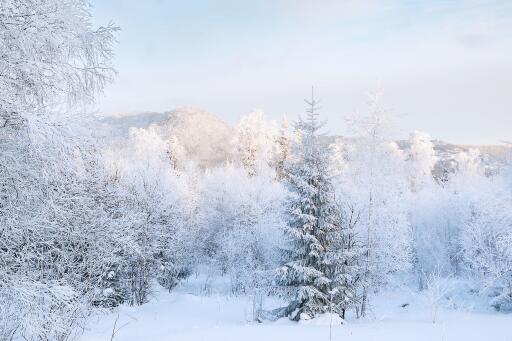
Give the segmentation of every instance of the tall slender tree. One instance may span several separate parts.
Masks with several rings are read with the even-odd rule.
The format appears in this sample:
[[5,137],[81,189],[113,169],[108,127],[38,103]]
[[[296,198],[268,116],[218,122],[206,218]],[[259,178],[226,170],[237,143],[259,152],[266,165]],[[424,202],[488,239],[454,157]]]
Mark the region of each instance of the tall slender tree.
[[369,95],[369,113],[354,122],[358,137],[354,139],[348,154],[349,167],[343,170],[341,189],[347,196],[352,203],[356,203],[361,212],[360,233],[365,249],[362,279],[362,289],[360,303],[360,315],[364,316],[368,313],[370,294],[389,281],[391,275],[410,266],[411,257],[411,230],[406,208],[408,188],[405,173],[405,165],[402,152],[392,138],[392,121],[389,112],[382,105],[382,93],[378,91]]
[[277,284],[282,293],[293,297],[293,300],[285,311],[292,320],[308,319],[341,306],[332,304],[333,295],[338,299],[342,299],[334,286],[338,283],[335,279],[339,269],[339,259],[333,256],[333,249],[337,244],[339,211],[334,199],[334,192],[331,182],[328,157],[326,150],[320,140],[320,130],[324,124],[318,120],[318,103],[312,90],[311,100],[305,100],[308,106],[306,120],[300,119],[296,125],[296,129],[300,136],[300,140],[294,147],[294,157],[288,168],[288,184],[292,195],[289,200],[288,213],[288,222],[285,232],[289,242],[289,247],[285,251],[286,263],[278,269]]

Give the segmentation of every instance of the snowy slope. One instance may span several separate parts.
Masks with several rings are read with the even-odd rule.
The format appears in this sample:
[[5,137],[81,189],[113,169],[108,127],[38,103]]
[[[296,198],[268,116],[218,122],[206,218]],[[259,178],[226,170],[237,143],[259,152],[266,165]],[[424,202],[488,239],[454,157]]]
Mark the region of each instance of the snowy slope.
[[[121,327],[112,340],[119,341],[138,341],[142,340],[159,341],[173,340],[178,341],[241,341],[280,340],[309,341],[329,340],[329,316],[323,316],[314,320],[297,323],[284,319],[274,322],[259,324],[251,321],[252,304],[249,297],[234,298],[222,295],[203,296],[199,295],[201,282],[190,280],[171,293],[158,292],[152,302],[141,307],[122,307],[118,313],[93,318],[80,341],[97,341],[110,340],[114,324],[117,318],[117,328]],[[386,293],[376,298],[373,311],[373,317],[362,320],[350,320],[344,325],[334,325],[332,331],[332,340],[369,341],[373,340],[388,341],[413,340],[417,341],[450,340],[478,341],[487,340],[511,340],[512,332],[512,315],[500,314],[489,312],[471,312],[446,309],[439,312],[437,324],[432,323],[429,309],[423,305],[421,299],[415,294],[406,291]],[[408,307],[402,308],[403,303],[409,303]]]

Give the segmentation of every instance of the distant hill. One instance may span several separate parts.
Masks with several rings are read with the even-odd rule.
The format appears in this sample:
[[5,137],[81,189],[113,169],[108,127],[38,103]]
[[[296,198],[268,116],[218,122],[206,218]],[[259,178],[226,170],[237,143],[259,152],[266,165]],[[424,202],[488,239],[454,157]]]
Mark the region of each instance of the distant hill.
[[111,116],[107,116],[102,119],[102,122],[107,125],[110,129],[111,133],[115,136],[127,136],[129,128],[133,127],[140,128],[146,128],[155,123],[162,121],[167,117],[167,113],[147,112],[140,112],[138,113],[121,113],[115,114]]
[[[130,127],[145,128],[152,127],[165,138],[176,136],[186,151],[188,158],[203,167],[209,167],[221,164],[233,159],[234,147],[232,142],[233,136],[233,128],[217,116],[201,109],[192,107],[183,107],[162,113],[150,112],[145,112],[129,114],[119,114],[104,118],[103,122],[110,127],[113,136],[126,136]],[[482,155],[482,160],[488,167],[490,172],[509,155],[512,148],[508,145],[483,146],[475,145],[463,145],[453,144],[438,140],[433,140],[435,152],[440,159],[441,168],[455,168],[454,157],[457,153],[466,152],[472,149],[478,149]],[[337,136],[324,136],[324,144],[330,144],[343,137]],[[402,150],[409,149],[409,141],[401,140],[396,142]]]

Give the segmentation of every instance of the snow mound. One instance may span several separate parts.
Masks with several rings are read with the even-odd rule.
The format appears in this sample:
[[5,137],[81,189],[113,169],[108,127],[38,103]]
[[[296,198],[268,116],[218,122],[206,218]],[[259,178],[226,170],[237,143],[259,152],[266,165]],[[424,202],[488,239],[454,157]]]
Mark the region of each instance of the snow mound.
[[299,324],[320,326],[341,325],[345,323],[344,321],[339,315],[335,314],[325,313],[327,314],[322,314],[313,319],[303,320],[299,320]]

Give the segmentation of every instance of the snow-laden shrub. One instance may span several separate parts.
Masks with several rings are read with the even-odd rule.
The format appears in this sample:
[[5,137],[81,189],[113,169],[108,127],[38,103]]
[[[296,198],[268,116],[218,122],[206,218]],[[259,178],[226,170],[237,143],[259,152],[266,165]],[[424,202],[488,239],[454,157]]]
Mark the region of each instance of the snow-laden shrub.
[[463,227],[462,236],[462,252],[465,262],[472,273],[476,275],[480,284],[479,288],[481,292],[491,296],[491,303],[497,310],[512,310],[512,195],[504,189],[501,182],[488,181],[485,186],[480,189],[477,196],[470,199],[470,214]]
[[195,201],[190,193],[187,176],[173,166],[176,155],[171,153],[174,149],[170,142],[165,140],[153,130],[132,128],[127,139],[109,149],[105,159],[111,174],[115,176],[115,182],[118,189],[119,213],[123,218],[119,233],[119,240],[116,244],[122,262],[116,265],[114,273],[121,283],[123,299],[132,304],[142,304],[147,302],[151,284],[154,279],[169,290],[173,288],[181,278],[186,277],[191,270],[187,268],[193,258],[187,253],[190,246],[186,244],[193,231],[193,220],[191,216],[195,206]]
[[80,126],[74,105],[93,102],[95,97],[111,79],[114,72],[111,63],[114,26],[93,29],[88,1],[62,0],[35,0],[29,1],[8,0],[0,2],[0,68],[2,72],[0,79],[0,314],[0,331],[2,339],[46,340],[65,340],[69,338],[84,315],[82,308],[90,305],[92,294],[99,285],[99,279],[110,261],[112,253],[103,243],[110,244],[109,232],[103,228],[111,225],[110,216],[103,208],[105,190],[101,167],[96,168],[94,147],[84,135],[73,131]]
[[452,287],[451,276],[446,276],[440,268],[437,267],[424,275],[424,286],[421,295],[425,305],[430,311],[430,316],[432,323],[436,323],[438,320],[438,313],[440,308],[442,308]]
[[197,237],[202,255],[202,262],[209,264],[213,271],[228,275],[231,280],[231,289],[233,293],[251,292],[255,288],[261,286],[266,279],[266,271],[272,268],[278,259],[277,246],[280,242],[282,225],[283,227],[282,207],[285,191],[282,185],[274,181],[272,172],[250,176],[244,169],[231,166],[215,169],[207,173],[201,183],[200,192],[199,233]]

